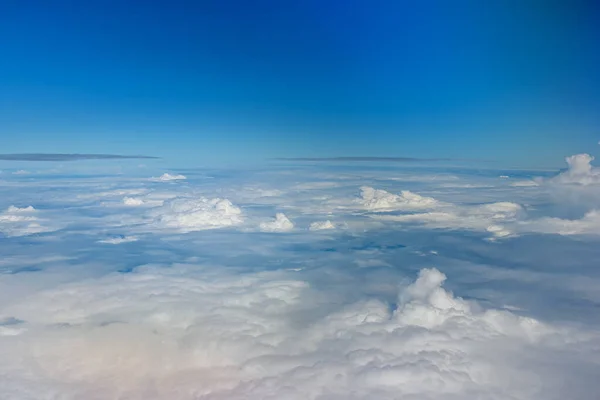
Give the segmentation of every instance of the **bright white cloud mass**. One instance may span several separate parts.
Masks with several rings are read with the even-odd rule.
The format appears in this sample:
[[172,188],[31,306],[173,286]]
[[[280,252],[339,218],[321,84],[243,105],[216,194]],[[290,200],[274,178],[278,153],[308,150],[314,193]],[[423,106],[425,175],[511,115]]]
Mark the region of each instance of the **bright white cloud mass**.
[[165,173],[160,176],[151,178],[151,180],[165,182],[170,181],[183,180],[187,179],[186,176],[179,174],[173,174]]
[[[0,180],[0,400],[135,399],[139,400],[302,399],[327,400],[416,399],[540,399],[593,399],[600,390],[600,185],[591,155],[568,156],[568,170],[557,172],[413,168],[396,163],[385,167],[360,164],[360,169],[314,163],[301,169],[258,168],[244,171],[186,170],[184,178],[149,179],[123,168],[118,175],[8,174]],[[161,182],[184,179],[185,183],[167,184]]]
[[281,232],[288,231],[294,228],[294,224],[288,219],[284,213],[277,213],[274,220],[260,223],[260,230],[267,232]]
[[362,202],[366,209],[376,211],[409,210],[434,208],[439,206],[439,202],[432,198],[418,195],[407,190],[403,190],[400,195],[395,195],[384,190],[376,189],[366,186],[361,187],[361,194]]
[[560,174],[555,178],[558,182],[565,183],[571,183],[585,185],[596,184],[600,184],[600,168],[594,167],[590,164],[595,158],[587,154],[578,154],[565,158],[568,165],[568,170]]

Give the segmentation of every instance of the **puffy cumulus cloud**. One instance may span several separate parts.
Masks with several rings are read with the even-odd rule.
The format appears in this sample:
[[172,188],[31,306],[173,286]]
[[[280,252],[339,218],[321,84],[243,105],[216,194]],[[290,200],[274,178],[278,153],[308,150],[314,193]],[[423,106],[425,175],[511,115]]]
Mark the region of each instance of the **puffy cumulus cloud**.
[[187,179],[187,177],[183,175],[179,174],[173,174],[165,173],[159,177],[155,177],[151,178],[152,181],[165,182],[170,181],[183,180]]
[[[487,232],[492,240],[504,238],[526,233],[540,233],[566,235],[595,235],[600,234],[600,213],[595,208],[588,212],[581,219],[567,219],[551,217],[543,217],[528,219],[524,209],[521,205],[511,202],[499,202],[475,205],[442,203],[437,202],[444,205],[434,210],[426,212],[385,215],[371,215],[370,217],[379,220],[396,222],[406,224],[417,224],[428,228],[445,229],[460,229]],[[520,187],[531,185],[516,185]],[[586,168],[579,168],[580,171]]]
[[0,214],[0,232],[6,236],[22,236],[51,231],[55,229],[43,225],[43,220],[38,217],[39,212],[32,206],[21,208],[13,206],[9,206],[4,212]]
[[[534,319],[518,316],[505,311],[493,310],[480,310],[477,304],[472,304],[465,300],[454,296],[443,288],[442,285],[447,276],[435,268],[421,270],[417,280],[400,293],[399,300],[399,307],[395,310],[394,315],[400,322],[406,325],[419,326],[430,329],[443,326],[455,319],[472,322],[476,325],[479,321],[484,326],[474,329],[477,331],[482,328],[491,336],[498,334],[509,336],[516,336],[527,341],[534,342],[538,341],[548,334],[555,333],[554,329]],[[478,331],[475,336],[479,335]]]
[[335,229],[336,228],[334,224],[329,220],[325,220],[327,221],[316,221],[310,224],[309,229],[310,230],[312,231],[325,230]]
[[575,210],[579,213],[596,209],[600,203],[600,168],[592,166],[593,157],[588,154],[576,154],[566,158],[568,166],[567,170],[551,178],[536,180],[551,197],[552,202],[563,209],[563,215],[573,216],[570,210]]
[[[581,383],[580,365],[590,365],[590,354],[582,350],[587,343],[598,344],[598,334],[565,329],[505,311],[489,309],[456,296],[442,287],[446,276],[437,269],[422,269],[416,281],[400,290],[396,307],[371,297],[333,309],[327,292],[318,292],[291,270],[244,274],[232,273],[223,268],[210,268],[194,265],[175,265],[170,268],[142,268],[133,273],[62,285],[0,309],[3,323],[0,338],[2,389],[6,399],[60,398],[65,399],[207,399],[437,399],[584,399],[571,389]],[[597,381],[588,381],[587,394],[595,393],[600,386]]]
[[242,212],[240,208],[232,204],[228,199],[216,198],[211,199],[202,197],[195,198],[185,197],[181,197],[165,201],[162,206],[153,208],[149,214],[154,217],[154,224],[162,228],[172,229],[181,232],[187,232],[228,227],[241,224],[244,220]]
[[[518,204],[506,201],[483,204],[456,204],[445,202],[429,197],[424,197],[409,191],[402,191],[400,195],[395,195],[383,190],[377,190],[370,187],[361,187],[361,203],[369,210],[374,212],[385,211],[403,211],[403,214],[370,214],[371,218],[383,221],[390,221],[408,224],[418,224],[428,228],[445,229],[461,229],[485,232],[491,235],[491,239],[495,239],[515,235],[515,230],[512,226],[525,216],[523,208]],[[419,210],[429,210],[424,212],[414,212]]]
[[441,205],[438,201],[430,197],[424,197],[407,190],[401,191],[400,195],[393,194],[384,190],[371,188],[366,186],[361,187],[360,202],[367,210],[374,211],[410,210],[421,209],[429,209],[437,207]]
[[587,154],[576,154],[565,158],[569,168],[564,172],[553,178],[554,182],[569,184],[576,184],[585,185],[600,184],[600,168],[594,167],[590,164],[594,159],[594,157]]
[[122,199],[124,205],[131,206],[139,206],[144,204],[144,202],[142,199],[129,197],[124,197],[123,200]]
[[290,221],[284,213],[276,213],[275,219],[270,221],[262,222],[259,225],[259,230],[266,232],[283,232],[292,230],[294,227],[293,221]]

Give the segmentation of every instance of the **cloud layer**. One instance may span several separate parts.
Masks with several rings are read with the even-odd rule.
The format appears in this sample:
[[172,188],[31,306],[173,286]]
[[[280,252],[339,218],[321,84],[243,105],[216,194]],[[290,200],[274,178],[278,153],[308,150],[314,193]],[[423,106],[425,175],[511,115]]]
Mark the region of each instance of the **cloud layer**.
[[[23,378],[10,371],[36,366],[35,373],[27,378],[39,390],[51,381],[63,382],[68,385],[44,393],[49,397],[61,393],[62,398],[195,399],[336,398],[370,399],[420,398],[424,399],[487,398],[558,398],[566,393],[555,392],[553,369],[538,369],[549,357],[586,339],[569,331],[504,311],[483,308],[453,295],[442,287],[446,276],[437,269],[422,269],[415,282],[400,290],[396,307],[375,299],[366,299],[324,314],[318,311],[323,300],[306,282],[277,272],[240,275],[199,267],[181,266],[168,271],[147,268],[127,277],[109,276],[101,280],[72,284],[39,294],[6,309],[21,323],[4,329],[2,370],[9,379],[7,387],[13,395],[27,398],[30,386],[23,386]],[[294,323],[303,314],[305,323]],[[22,345],[8,346],[17,339]]]
[[571,156],[568,170],[563,172],[421,169],[395,164],[393,168],[361,164],[350,168],[317,163],[274,169],[264,166],[241,171],[210,169],[185,170],[185,183],[159,172],[124,167],[119,173],[66,175],[37,172],[26,177],[2,174],[0,186],[0,398],[10,400],[65,399],[213,400],[228,399],[303,399],[323,400],[410,399],[587,400],[600,391],[598,364],[600,357],[600,273],[596,265],[600,255],[599,192],[591,157]]

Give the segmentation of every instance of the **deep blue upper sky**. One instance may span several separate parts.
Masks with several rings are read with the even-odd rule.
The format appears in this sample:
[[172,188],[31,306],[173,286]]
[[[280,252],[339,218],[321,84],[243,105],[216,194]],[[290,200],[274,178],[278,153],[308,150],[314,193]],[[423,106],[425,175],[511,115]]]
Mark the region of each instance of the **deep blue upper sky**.
[[564,154],[597,151],[600,134],[600,3],[593,1],[354,1],[348,0],[260,1],[30,1],[10,0],[0,2],[0,135],[3,153],[26,152],[140,153],[161,156],[182,163],[252,160],[271,157],[384,156],[481,158],[527,166],[561,165]]

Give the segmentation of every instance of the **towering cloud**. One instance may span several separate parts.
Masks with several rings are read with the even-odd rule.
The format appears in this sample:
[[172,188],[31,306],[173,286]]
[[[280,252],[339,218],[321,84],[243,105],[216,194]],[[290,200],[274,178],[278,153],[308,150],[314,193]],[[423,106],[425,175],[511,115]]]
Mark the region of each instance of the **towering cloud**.
[[560,183],[568,183],[584,185],[600,184],[600,169],[592,166],[591,163],[595,158],[587,154],[576,154],[565,158],[568,165],[568,169],[553,179]]

